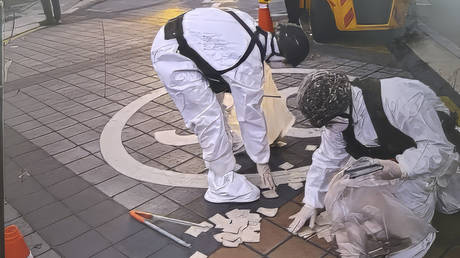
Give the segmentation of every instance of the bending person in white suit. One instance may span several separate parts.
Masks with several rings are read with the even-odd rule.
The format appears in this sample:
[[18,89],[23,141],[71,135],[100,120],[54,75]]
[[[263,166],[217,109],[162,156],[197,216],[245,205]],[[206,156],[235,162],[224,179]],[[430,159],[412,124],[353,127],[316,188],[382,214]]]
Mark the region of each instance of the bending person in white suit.
[[261,30],[247,13],[232,9],[226,11],[214,8],[199,8],[190,11],[171,20],[160,29],[154,40],[151,51],[151,55],[153,66],[184,119],[185,123],[197,136],[203,152],[203,158],[208,169],[208,189],[205,195],[206,200],[214,203],[229,202],[250,202],[259,199],[260,191],[242,175],[234,172],[236,163],[232,148],[232,138],[225,121],[224,114],[217,96],[226,91],[232,94],[243,141],[248,155],[256,164],[264,188],[275,188],[268,163],[270,155],[270,151],[266,135],[267,130],[263,112],[260,107],[263,94],[263,62],[274,56],[280,56],[294,66],[301,62],[308,54],[308,39],[300,27],[292,25],[281,25],[278,29],[276,36]]

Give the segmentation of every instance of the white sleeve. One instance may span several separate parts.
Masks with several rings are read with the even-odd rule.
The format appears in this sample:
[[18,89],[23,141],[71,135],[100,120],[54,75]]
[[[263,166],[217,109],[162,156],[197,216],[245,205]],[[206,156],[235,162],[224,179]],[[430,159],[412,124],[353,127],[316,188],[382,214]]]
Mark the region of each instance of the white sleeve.
[[420,176],[438,176],[445,172],[446,169],[451,166],[452,162],[456,162],[457,156],[454,152],[454,145],[449,142],[446,138],[435,107],[443,106],[438,97],[422,83],[411,80],[410,85],[404,85],[403,94],[399,94],[400,98],[398,98],[394,101],[387,100],[387,106],[390,112],[389,119],[392,124],[415,141],[416,147],[410,148],[406,150],[400,155],[396,157],[402,171],[409,178],[414,178]]
[[351,156],[345,151],[346,144],[343,138],[341,131],[337,131],[330,129],[326,129],[322,132],[321,139],[321,145],[314,153],[312,159],[312,164],[307,174],[305,188],[305,194],[303,202],[311,207],[320,208],[324,208],[324,198],[327,191],[329,183],[334,175],[335,175],[349,158]]

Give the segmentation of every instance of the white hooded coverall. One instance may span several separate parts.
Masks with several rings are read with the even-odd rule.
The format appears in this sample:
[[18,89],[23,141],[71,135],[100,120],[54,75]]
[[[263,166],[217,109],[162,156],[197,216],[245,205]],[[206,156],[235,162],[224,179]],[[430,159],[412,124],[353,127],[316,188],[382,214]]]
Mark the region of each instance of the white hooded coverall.
[[[402,171],[407,174],[407,178],[401,179],[394,188],[393,194],[407,207],[413,211],[415,215],[430,223],[435,211],[436,197],[436,178],[457,168],[458,155],[454,150],[454,146],[446,138],[436,111],[449,112],[432,90],[419,81],[400,78],[381,79],[381,89],[383,109],[390,123],[396,128],[413,139],[417,147],[406,149],[401,155],[397,155],[396,158]],[[330,180],[342,167],[351,156],[345,150],[346,144],[341,132],[346,129],[349,124],[334,124],[330,127],[326,127],[322,133],[320,147],[315,151],[310,169],[307,174],[305,190],[304,203],[316,208],[324,208],[324,199]],[[361,89],[352,86],[352,114],[355,137],[359,142],[368,147],[377,147],[377,136],[365,105],[362,94]],[[394,257],[422,257],[428,250],[435,238],[434,232],[420,243],[394,255]]]
[[[211,89],[208,82],[192,60],[178,53],[178,44],[176,39],[166,40],[164,34],[164,26],[159,31],[154,40],[151,51],[151,57],[153,66],[184,119],[186,126],[195,132],[198,138],[203,152],[203,158],[208,169],[208,189],[205,195],[205,199],[212,202],[244,202],[253,201],[259,198],[259,190],[243,176],[233,172],[236,164],[232,149],[231,137],[226,130],[224,115],[216,95]],[[189,45],[216,70],[222,70],[230,67],[237,63],[247,49],[251,39],[249,34],[238,21],[229,14],[222,10],[214,8],[198,8],[186,13],[183,19],[183,25],[184,37]],[[245,61],[241,65],[221,75],[230,86],[241,131],[247,154],[256,163],[261,164],[269,162],[270,151],[266,135],[266,125],[264,115],[260,107],[263,95],[263,65],[259,48],[256,45]],[[234,9],[230,9],[236,14],[255,32],[257,23],[248,14]],[[260,35],[260,39],[263,45],[271,41],[270,32],[266,42],[264,36]],[[267,47],[266,57],[270,55],[271,48]]]

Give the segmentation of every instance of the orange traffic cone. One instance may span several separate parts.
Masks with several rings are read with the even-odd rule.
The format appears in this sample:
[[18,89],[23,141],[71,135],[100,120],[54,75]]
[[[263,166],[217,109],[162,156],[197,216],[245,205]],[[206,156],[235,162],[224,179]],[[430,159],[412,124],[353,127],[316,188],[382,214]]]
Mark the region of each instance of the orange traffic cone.
[[23,237],[18,228],[16,225],[11,225],[7,227],[6,226],[4,234],[5,242],[5,258],[33,258],[33,256],[26,244]]
[[269,0],[259,0],[258,19],[259,27],[264,30],[270,32],[274,32],[273,23],[271,18],[269,9],[268,4],[271,1]]

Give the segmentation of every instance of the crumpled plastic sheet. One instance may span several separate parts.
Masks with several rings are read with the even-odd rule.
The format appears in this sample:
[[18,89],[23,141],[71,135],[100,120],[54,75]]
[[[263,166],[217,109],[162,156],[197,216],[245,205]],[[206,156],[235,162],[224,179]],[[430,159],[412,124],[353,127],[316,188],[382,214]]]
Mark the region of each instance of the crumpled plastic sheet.
[[415,216],[412,211],[401,204],[391,193],[392,181],[375,179],[372,175],[363,176],[352,180],[348,175],[344,175],[342,171],[334,177],[329,186],[329,190],[325,198],[325,204],[326,210],[331,220],[331,232],[335,237],[338,247],[338,251],[342,257],[373,257],[387,254],[404,249],[424,239],[428,233],[435,232],[434,228],[420,218]]

